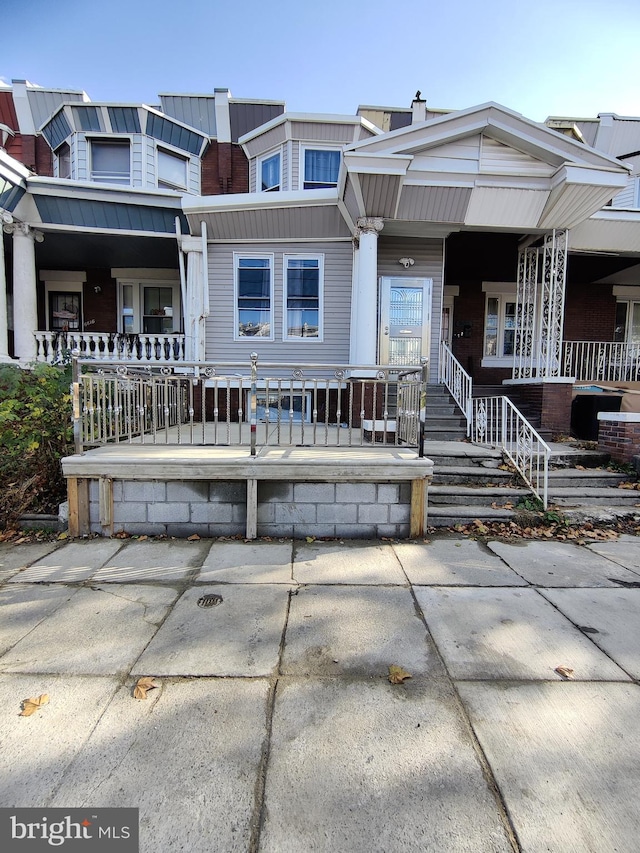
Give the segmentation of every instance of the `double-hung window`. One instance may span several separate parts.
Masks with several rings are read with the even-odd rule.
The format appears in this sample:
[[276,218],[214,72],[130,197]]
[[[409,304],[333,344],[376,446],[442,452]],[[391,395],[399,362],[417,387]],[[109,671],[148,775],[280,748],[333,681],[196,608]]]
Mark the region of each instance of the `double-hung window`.
[[187,189],[187,160],[183,157],[177,155],[158,147],[157,152],[157,183],[159,188],[176,189]]
[[303,189],[331,188],[337,186],[341,157],[340,149],[320,149],[304,148],[304,174]]
[[91,140],[91,180],[114,184],[130,184],[131,165],[130,160],[130,144],[128,140],[95,140]]
[[515,295],[507,294],[487,293],[485,315],[484,344],[483,354],[485,358],[500,358],[513,356],[515,343],[516,315],[516,300]]
[[260,190],[266,192],[280,191],[281,187],[281,157],[280,153],[276,153],[259,161],[259,174]]
[[249,336],[272,339],[273,333],[273,256],[245,256],[235,255],[235,272],[236,340]]
[[323,255],[316,256],[284,255],[284,340],[312,339],[322,340]]

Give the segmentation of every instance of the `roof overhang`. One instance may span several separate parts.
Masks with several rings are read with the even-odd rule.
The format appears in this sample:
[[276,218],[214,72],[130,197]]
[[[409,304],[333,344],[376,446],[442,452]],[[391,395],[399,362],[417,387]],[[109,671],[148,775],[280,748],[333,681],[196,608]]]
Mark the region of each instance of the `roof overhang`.
[[206,224],[208,239],[212,241],[237,242],[294,239],[345,239],[351,237],[351,230],[342,214],[337,191],[333,189],[321,190],[200,197],[183,197],[183,210],[189,224],[191,235],[201,235],[201,222]]
[[28,169],[4,151],[0,149],[0,208],[13,214],[26,192],[27,186],[27,180],[30,174]]
[[640,256],[640,211],[628,211],[609,208],[599,211],[572,229],[570,236],[570,247],[572,251],[611,253]]

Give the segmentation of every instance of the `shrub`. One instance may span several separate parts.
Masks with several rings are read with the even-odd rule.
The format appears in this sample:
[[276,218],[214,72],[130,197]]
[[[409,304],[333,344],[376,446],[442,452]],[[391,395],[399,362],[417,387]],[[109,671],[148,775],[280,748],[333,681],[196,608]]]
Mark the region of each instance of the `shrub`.
[[66,484],[61,472],[60,459],[73,451],[73,437],[70,387],[71,369],[41,364],[27,371],[13,365],[0,365],[0,481],[0,527],[12,526],[22,513],[57,512],[58,504],[66,498]]

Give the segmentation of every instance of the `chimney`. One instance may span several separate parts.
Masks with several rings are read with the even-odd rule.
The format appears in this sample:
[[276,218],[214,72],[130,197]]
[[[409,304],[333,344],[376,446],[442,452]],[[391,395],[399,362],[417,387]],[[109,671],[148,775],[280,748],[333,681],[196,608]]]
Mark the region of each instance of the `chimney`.
[[426,100],[421,98],[421,91],[418,90],[411,105],[412,111],[412,124],[426,121]]

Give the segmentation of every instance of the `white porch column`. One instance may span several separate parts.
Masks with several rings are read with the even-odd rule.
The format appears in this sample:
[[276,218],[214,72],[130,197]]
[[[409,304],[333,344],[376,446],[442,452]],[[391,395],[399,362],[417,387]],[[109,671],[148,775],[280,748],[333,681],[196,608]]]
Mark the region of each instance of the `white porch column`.
[[185,336],[185,356],[188,361],[205,361],[205,353],[204,267],[202,242],[199,238],[191,237],[183,237],[181,243],[181,248],[187,258],[186,281],[186,301],[183,307]]
[[359,247],[357,252],[356,271],[352,304],[351,332],[351,358],[355,364],[375,364],[377,360],[378,295],[377,250],[378,236],[384,225],[382,217],[357,219],[357,235],[359,239]]
[[5,261],[3,229],[0,229],[0,363],[11,361],[8,351],[8,322],[7,299],[7,287]]
[[15,356],[24,363],[35,361],[37,352],[35,334],[38,327],[35,254],[34,241],[43,242],[44,236],[25,223],[16,223],[11,227],[13,231],[13,290],[14,336]]

